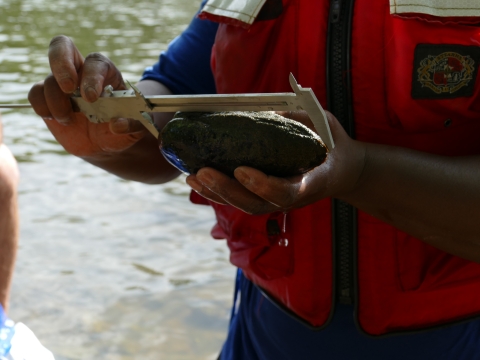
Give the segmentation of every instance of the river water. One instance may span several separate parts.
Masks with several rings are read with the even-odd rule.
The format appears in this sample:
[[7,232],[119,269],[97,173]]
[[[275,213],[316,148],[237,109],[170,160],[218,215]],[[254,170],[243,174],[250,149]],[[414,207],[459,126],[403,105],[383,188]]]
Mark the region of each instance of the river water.
[[[234,268],[228,263],[228,252],[224,242],[211,240],[209,231],[214,222],[213,211],[208,207],[191,205],[188,200],[189,190],[182,177],[166,185],[150,186],[119,179],[66,153],[47,130],[42,120],[28,110],[2,111],[5,141],[19,162],[21,177],[19,195],[21,222],[20,246],[12,292],[10,316],[30,327],[45,346],[54,352],[57,359],[215,359],[225,337],[233,288]],[[136,82],[145,67],[153,64],[171,39],[184,29],[200,4],[194,0],[130,0],[79,2],[63,0],[0,0],[0,102],[24,102],[31,86],[49,73],[47,50],[50,39],[59,33],[72,37],[83,54],[97,50],[109,56],[122,71],[127,80]]]

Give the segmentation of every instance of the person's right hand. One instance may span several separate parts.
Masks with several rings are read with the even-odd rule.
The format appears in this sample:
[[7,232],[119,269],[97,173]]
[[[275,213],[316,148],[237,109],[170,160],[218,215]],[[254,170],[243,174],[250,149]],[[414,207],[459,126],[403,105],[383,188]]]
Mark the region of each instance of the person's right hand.
[[82,97],[89,102],[93,102],[97,100],[106,85],[111,85],[116,90],[126,89],[121,73],[108,58],[98,53],[93,53],[84,58],[71,40],[65,36],[56,36],[50,43],[48,56],[52,73],[44,80],[34,85],[29,92],[28,98],[36,113],[43,118],[47,126],[59,143],[71,154],[88,159],[98,159],[130,148],[149,133],[138,121],[126,119],[112,119],[110,123],[98,124],[91,123],[82,113],[74,113],[69,96],[79,88]]

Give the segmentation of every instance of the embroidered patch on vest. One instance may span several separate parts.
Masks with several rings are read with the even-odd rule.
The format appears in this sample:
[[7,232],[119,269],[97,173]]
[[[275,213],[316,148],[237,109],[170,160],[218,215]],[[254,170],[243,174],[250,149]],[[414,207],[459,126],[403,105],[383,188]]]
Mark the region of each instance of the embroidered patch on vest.
[[467,97],[473,95],[480,58],[480,47],[472,46],[454,45],[418,44],[415,51],[412,92],[412,97],[416,99],[441,99],[461,97]]

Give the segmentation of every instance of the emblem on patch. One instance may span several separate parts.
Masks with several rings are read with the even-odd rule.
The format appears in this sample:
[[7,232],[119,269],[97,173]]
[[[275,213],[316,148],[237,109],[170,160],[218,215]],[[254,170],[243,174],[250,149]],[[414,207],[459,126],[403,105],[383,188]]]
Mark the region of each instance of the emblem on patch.
[[412,98],[437,99],[461,97],[465,97],[473,95],[480,58],[480,47],[473,46],[451,45],[418,44],[415,50],[414,69],[413,75]]

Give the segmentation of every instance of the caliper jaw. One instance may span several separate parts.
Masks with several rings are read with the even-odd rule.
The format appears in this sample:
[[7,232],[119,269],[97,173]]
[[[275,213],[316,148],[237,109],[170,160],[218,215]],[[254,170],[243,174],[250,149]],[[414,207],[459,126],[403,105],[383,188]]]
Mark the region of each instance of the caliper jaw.
[[[78,95],[71,98],[73,104],[74,110],[81,110],[91,123],[105,123],[114,118],[128,118],[138,120],[158,139],[159,132],[154,123],[149,113],[153,108],[152,104],[143,95],[136,86],[126,81],[131,88],[130,90],[119,90],[114,91],[111,85],[106,86],[100,97],[93,103],[88,102]],[[122,101],[117,101],[114,106],[106,99],[113,98],[123,98]]]

